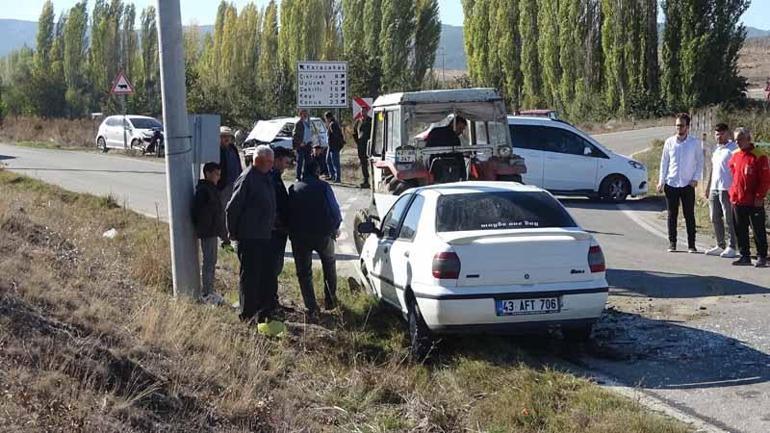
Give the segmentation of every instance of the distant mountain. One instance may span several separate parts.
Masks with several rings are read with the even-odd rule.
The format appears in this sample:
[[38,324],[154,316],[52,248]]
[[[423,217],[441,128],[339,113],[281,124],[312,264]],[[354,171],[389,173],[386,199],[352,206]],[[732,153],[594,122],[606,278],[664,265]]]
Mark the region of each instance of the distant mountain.
[[747,38],[761,38],[765,37],[770,36],[770,30],[764,30],[752,27],[748,27],[746,28],[747,32]]
[[464,40],[463,27],[458,26],[442,25],[442,31],[434,69],[439,72],[444,68],[447,70],[467,70],[467,63],[464,48]]
[[0,19],[0,58],[15,50],[17,50],[25,46],[34,48],[37,29],[37,23],[35,22],[7,19]]

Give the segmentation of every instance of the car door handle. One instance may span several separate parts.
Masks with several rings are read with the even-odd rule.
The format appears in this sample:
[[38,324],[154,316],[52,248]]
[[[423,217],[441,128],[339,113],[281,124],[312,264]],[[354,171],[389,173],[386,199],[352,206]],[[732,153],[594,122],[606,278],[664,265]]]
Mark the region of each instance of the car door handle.
[[385,247],[383,251],[385,253],[383,254],[388,254],[389,252],[389,248],[387,247]]
[[406,251],[403,253],[404,257],[409,258],[410,256],[410,252],[408,251]]

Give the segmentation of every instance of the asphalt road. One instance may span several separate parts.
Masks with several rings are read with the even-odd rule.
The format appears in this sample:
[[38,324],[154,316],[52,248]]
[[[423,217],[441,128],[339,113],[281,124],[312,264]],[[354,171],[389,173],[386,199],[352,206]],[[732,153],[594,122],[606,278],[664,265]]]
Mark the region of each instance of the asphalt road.
[[[597,327],[593,344],[583,349],[558,354],[564,358],[663,400],[689,414],[731,432],[764,433],[770,431],[770,317],[770,269],[733,268],[728,260],[700,255],[666,253],[665,225],[661,217],[664,206],[660,200],[632,200],[621,206],[596,203],[581,199],[562,199],[565,205],[584,228],[594,233],[601,244],[608,262],[608,277],[611,287],[610,307]],[[146,215],[167,217],[164,167],[160,162],[85,152],[39,150],[0,144],[0,161],[11,169],[75,191],[101,195],[112,194],[120,203]],[[338,243],[338,255],[344,270],[355,257],[350,234],[354,212],[368,204],[368,191],[336,185],[335,192],[344,212],[343,234]],[[669,127],[597,135],[598,140],[617,152],[629,155],[647,147],[652,139],[662,139],[673,133]],[[709,245],[712,241],[700,235],[701,246]]]

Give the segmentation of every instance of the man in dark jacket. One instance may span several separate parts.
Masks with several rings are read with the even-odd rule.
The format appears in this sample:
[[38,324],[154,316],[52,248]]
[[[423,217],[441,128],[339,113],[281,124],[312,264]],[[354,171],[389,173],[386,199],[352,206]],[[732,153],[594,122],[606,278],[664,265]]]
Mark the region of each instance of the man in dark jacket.
[[216,186],[221,176],[220,166],[216,163],[210,162],[204,165],[203,169],[204,179],[200,180],[196,188],[192,212],[193,221],[197,235],[200,241],[203,258],[203,264],[201,272],[202,284],[202,301],[206,303],[218,304],[222,302],[223,298],[214,292],[214,279],[217,260],[217,237],[226,238],[227,234],[224,219],[224,213],[221,201],[220,193]]
[[312,279],[312,252],[316,251],[321,259],[324,281],[325,309],[332,309],[336,307],[336,273],[335,242],[342,219],[338,203],[330,186],[318,178],[318,165],[313,161],[308,161],[305,175],[302,180],[289,187],[289,224],[292,249],[298,278],[305,306],[312,317],[318,310]]
[[363,177],[363,181],[359,187],[365,188],[369,188],[369,163],[367,146],[371,133],[372,120],[367,111],[362,114],[363,117],[357,124],[354,130],[354,139],[357,145],[357,151]]
[[297,157],[296,176],[297,181],[301,180],[305,162],[310,156],[312,145],[312,129],[309,118],[309,115],[306,109],[299,109],[299,120],[295,123],[292,140],[294,149]]
[[233,195],[226,209],[228,230],[231,239],[237,241],[237,252],[241,264],[240,275],[240,290],[241,320],[246,321],[253,319],[259,321],[269,319],[274,307],[274,297],[271,292],[271,282],[274,277],[274,256],[270,252],[270,242],[275,224],[277,204],[275,190],[272,178],[269,173],[273,166],[274,158],[273,150],[268,145],[261,145],[256,148],[253,163],[235,182]]
[[327,167],[332,180],[336,183],[341,183],[341,177],[340,152],[345,143],[342,130],[339,124],[331,112],[326,112],[324,116],[327,124],[328,136]]
[[[217,186],[220,191],[222,208],[224,210],[232,195],[235,181],[242,174],[242,166],[239,152],[234,144],[234,135],[232,129],[223,125],[220,129],[220,160],[221,176]],[[222,239],[222,247],[227,249],[230,248],[230,240],[226,235]]]
[[286,188],[282,179],[282,174],[289,166],[293,158],[293,154],[291,150],[281,147],[277,147],[274,151],[274,160],[273,167],[270,173],[274,184],[276,200],[276,218],[270,241],[270,249],[274,259],[274,277],[271,281],[271,286],[270,290],[273,296],[276,308],[280,306],[277,293],[278,287],[277,280],[283,269],[284,263],[284,256],[287,242],[289,226],[288,193]]

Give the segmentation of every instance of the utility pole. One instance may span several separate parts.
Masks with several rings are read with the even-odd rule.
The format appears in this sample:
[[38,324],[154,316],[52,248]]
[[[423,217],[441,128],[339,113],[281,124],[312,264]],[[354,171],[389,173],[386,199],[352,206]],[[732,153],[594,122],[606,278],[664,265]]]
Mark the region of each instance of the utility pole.
[[157,9],[163,113],[165,133],[166,173],[171,244],[172,271],[174,295],[196,298],[200,295],[200,279],[197,244],[190,211],[193,199],[192,156],[192,143],[187,116],[184,61],[183,54],[183,38],[179,0],[157,0]]

